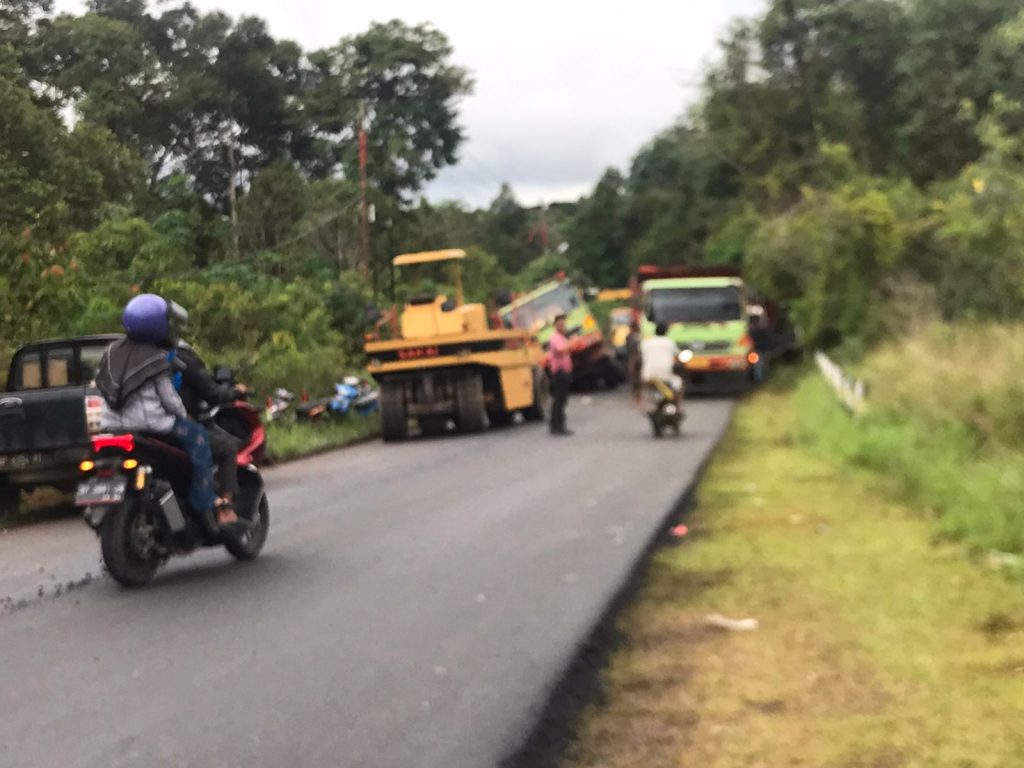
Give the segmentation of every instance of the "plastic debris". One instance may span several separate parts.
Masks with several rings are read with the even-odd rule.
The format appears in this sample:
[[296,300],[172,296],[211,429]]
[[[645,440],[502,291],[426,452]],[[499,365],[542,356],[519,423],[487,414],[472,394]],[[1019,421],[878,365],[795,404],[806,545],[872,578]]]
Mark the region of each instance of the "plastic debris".
[[709,626],[729,631],[753,631],[759,629],[759,622],[755,618],[737,619],[733,619],[717,614],[712,614],[704,616],[704,623]]

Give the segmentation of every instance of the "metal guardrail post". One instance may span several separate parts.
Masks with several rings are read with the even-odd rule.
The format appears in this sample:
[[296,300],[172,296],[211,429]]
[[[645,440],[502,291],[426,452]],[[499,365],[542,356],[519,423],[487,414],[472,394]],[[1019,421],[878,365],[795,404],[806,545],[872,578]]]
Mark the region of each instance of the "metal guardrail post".
[[822,352],[815,352],[815,359],[816,364],[823,376],[837,394],[843,407],[855,415],[860,415],[865,411],[867,404],[868,386],[863,380],[851,378],[844,373],[841,367]]

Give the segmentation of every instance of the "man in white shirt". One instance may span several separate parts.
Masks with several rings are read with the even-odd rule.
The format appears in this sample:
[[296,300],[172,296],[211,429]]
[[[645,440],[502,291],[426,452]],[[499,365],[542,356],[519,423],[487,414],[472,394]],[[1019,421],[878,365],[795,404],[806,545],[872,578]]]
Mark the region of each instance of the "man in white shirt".
[[680,404],[683,387],[683,380],[675,371],[680,350],[677,344],[667,336],[668,327],[663,322],[656,327],[656,336],[642,340],[640,347],[642,361],[641,378],[643,382],[660,381],[664,382],[670,386],[676,394],[676,403]]

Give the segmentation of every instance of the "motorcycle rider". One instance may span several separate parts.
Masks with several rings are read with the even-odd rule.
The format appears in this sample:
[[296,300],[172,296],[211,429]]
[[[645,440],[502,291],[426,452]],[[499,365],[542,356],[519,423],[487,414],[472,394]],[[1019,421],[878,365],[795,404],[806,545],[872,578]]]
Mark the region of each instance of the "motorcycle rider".
[[664,382],[671,388],[675,396],[674,403],[681,407],[684,385],[683,379],[676,373],[676,365],[681,351],[675,341],[668,337],[668,325],[660,322],[656,327],[655,336],[643,340],[640,345],[641,368],[641,380],[646,383],[656,381]]
[[200,423],[190,420],[174,381],[181,378],[182,371],[174,353],[180,328],[187,322],[187,311],[155,294],[142,294],[134,298],[126,305],[122,318],[127,337],[113,343],[104,353],[99,365],[95,383],[103,398],[101,428],[105,431],[145,432],[169,437],[187,452],[192,464],[192,475],[189,493],[189,506],[204,525],[208,513],[217,507],[218,499],[214,489],[212,459],[207,431]]
[[[180,364],[182,372],[182,381],[179,393],[189,417],[198,421],[206,408],[231,402],[246,394],[249,390],[243,385],[220,384],[216,381],[204,362],[194,349],[182,340],[178,340],[175,357]],[[218,511],[218,521],[221,525],[236,523],[238,518],[233,506],[235,498],[239,492],[237,457],[240,441],[216,425],[206,425],[214,464],[217,468],[217,476],[222,502]]]

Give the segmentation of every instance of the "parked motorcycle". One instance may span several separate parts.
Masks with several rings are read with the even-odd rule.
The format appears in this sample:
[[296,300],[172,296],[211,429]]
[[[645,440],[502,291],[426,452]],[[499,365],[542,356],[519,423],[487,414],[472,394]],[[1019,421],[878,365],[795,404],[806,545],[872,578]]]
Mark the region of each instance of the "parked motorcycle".
[[292,411],[291,406],[296,398],[295,394],[288,390],[283,388],[276,388],[272,396],[268,397],[265,413],[265,420],[268,422],[283,421]]
[[241,445],[237,457],[241,492],[234,502],[237,513],[247,524],[241,532],[218,531],[212,511],[200,524],[187,503],[191,464],[186,452],[156,436],[140,433],[96,435],[92,439],[92,455],[79,466],[84,476],[77,489],[76,506],[83,508],[84,520],[99,536],[104,564],[112,577],[126,587],[139,587],[151,582],[160,566],[173,556],[185,555],[204,547],[224,546],[238,560],[252,560],[260,554],[269,533],[269,507],[259,467],[265,460],[266,434],[256,408],[241,400],[212,410],[206,418],[239,439]]
[[310,421],[329,416],[340,418],[354,412],[365,417],[379,409],[379,390],[356,377],[350,376],[342,382],[335,385],[335,392],[332,396],[319,399],[300,405],[296,412],[299,419]]

